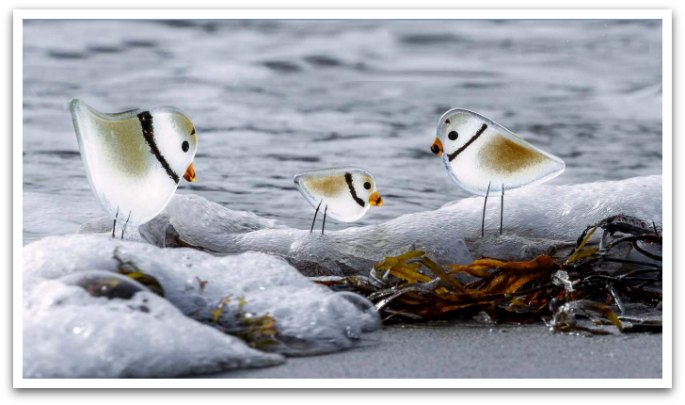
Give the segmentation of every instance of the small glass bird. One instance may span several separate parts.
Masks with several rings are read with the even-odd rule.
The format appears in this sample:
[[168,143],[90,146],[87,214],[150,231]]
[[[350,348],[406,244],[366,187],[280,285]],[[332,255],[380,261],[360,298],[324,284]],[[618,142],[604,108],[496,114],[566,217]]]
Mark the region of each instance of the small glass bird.
[[367,171],[359,168],[341,167],[311,171],[299,174],[294,177],[294,181],[299,190],[310,204],[316,209],[310,230],[312,232],[320,207],[324,206],[324,215],[321,233],[324,234],[325,223],[327,214],[337,220],[344,222],[353,222],[363,217],[370,206],[381,206],[384,202],[377,190],[373,176]]
[[547,181],[561,174],[565,168],[565,163],[559,158],[537,148],[499,124],[474,112],[463,109],[451,109],[441,116],[438,126],[436,138],[431,147],[431,151],[436,155],[442,157],[446,168],[452,179],[463,189],[473,194],[485,196],[481,232],[484,237],[485,213],[488,195],[492,194],[501,196],[500,224],[499,232],[502,234],[504,197],[505,190],[511,190]]

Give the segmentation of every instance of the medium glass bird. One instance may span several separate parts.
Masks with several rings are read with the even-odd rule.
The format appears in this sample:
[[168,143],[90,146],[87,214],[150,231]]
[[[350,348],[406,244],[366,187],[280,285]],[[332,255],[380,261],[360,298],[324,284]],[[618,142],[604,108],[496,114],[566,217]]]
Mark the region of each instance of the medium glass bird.
[[70,102],[70,110],[81,154],[92,190],[105,210],[114,218],[112,233],[114,238],[117,220],[120,216],[125,222],[121,234],[122,240],[128,223],[141,224],[153,218],[164,209],[176,190],[181,177],[191,182],[196,179],[192,162],[197,149],[197,137],[194,125],[183,113],[169,106],[149,110],[139,109],[116,113],[101,113],[76,98]]
[[484,237],[485,213],[488,195],[492,194],[501,196],[500,224],[499,232],[502,233],[503,219],[504,194],[506,190],[511,190],[547,181],[561,174],[565,168],[565,163],[559,158],[537,148],[499,124],[483,116],[471,111],[457,108],[447,111],[440,119],[437,130],[437,136],[431,147],[431,151],[436,155],[441,157],[450,176],[461,188],[473,194],[485,196],[481,232]]
[[312,232],[319,210],[323,204],[324,214],[321,233],[324,233],[326,218],[327,214],[337,220],[344,222],[352,222],[362,218],[371,206],[381,206],[384,202],[377,190],[373,176],[367,171],[359,168],[341,167],[311,171],[299,174],[294,177],[294,181],[297,185],[299,190],[310,204],[316,209],[310,230]]

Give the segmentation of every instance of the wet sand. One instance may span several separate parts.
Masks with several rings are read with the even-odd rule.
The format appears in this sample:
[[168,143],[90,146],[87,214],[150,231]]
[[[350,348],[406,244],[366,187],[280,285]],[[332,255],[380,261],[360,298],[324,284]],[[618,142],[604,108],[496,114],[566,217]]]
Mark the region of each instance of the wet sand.
[[551,333],[544,325],[515,326],[497,325],[492,326],[470,323],[448,324],[389,326],[380,331],[367,335],[362,343],[354,349],[329,355],[288,359],[284,365],[260,369],[241,370],[214,375],[210,378],[662,378],[662,334],[641,334],[614,336],[583,336]]

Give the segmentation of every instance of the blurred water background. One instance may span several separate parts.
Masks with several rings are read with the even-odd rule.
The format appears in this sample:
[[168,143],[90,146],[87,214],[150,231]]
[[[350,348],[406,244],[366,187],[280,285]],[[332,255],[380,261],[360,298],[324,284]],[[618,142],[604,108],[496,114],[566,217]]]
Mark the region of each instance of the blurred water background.
[[[195,161],[197,183],[181,182],[179,193],[196,193],[235,210],[249,210],[294,227],[308,228],[314,211],[297,191],[291,177],[301,171],[340,165],[360,166],[373,172],[386,205],[372,210],[358,224],[378,223],[406,213],[433,209],[468,195],[451,182],[441,162],[429,152],[439,116],[450,107],[463,107],[480,112],[566,161],[567,171],[552,183],[569,184],[662,173],[661,83],[661,25],[659,21],[579,20],[310,21],[300,20],[280,21],[232,20],[224,21],[28,20],[24,24],[23,97],[24,243],[48,235],[74,232],[87,219],[105,215],[90,190],[68,110],[68,100],[78,97],[105,113],[171,104],[187,113],[197,126],[199,146]],[[350,225],[330,221],[326,226],[336,230]]]

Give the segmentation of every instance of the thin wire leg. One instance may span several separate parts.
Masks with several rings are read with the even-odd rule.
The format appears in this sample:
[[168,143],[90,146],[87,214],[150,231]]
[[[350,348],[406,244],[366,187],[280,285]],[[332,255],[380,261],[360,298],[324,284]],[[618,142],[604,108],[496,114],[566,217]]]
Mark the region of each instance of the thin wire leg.
[[115,238],[115,231],[117,218],[118,216],[119,208],[117,208],[117,209],[113,223],[112,236],[112,238]]
[[127,227],[127,225],[129,221],[131,213],[131,211],[129,211],[129,213],[124,225],[124,226],[121,233],[121,238],[123,241],[125,231]]
[[503,217],[504,197],[505,188],[504,190],[504,184],[502,184],[501,195],[501,204],[500,221],[500,225],[499,234],[502,235],[503,229]]
[[324,230],[326,221],[327,209],[328,206],[326,206],[324,211],[323,220],[322,228],[321,232],[322,236],[324,234]]
[[316,218],[318,214],[320,206],[322,202],[322,200],[317,207],[315,213],[310,229],[310,233],[312,233]]
[[484,236],[484,231],[485,215],[487,202],[490,188],[491,184],[491,182],[489,182],[484,201],[483,211],[482,218],[482,222],[481,233],[482,239]]

